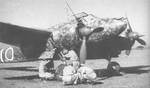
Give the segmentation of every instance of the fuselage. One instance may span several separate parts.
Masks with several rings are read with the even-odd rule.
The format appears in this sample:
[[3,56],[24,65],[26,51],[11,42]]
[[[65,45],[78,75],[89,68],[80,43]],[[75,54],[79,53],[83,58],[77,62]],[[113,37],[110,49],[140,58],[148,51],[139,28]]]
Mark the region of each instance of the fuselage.
[[[59,48],[65,46],[73,48],[80,47],[82,40],[79,36],[76,31],[77,23],[74,19],[73,21],[66,23],[60,24],[52,27],[48,29],[48,32],[41,31],[35,30],[32,28],[28,28],[10,24],[5,23],[1,23],[0,26],[0,41],[6,43],[13,45],[19,46],[26,57],[37,57],[46,49],[44,48],[49,48],[54,47],[51,43],[49,47],[45,46],[52,41],[50,41],[48,42],[49,38],[52,38],[54,40],[55,46],[57,46]],[[85,17],[84,18],[83,22],[87,27],[91,27],[89,29],[91,32],[95,30],[97,30],[97,28],[102,28],[105,30],[101,31],[96,31],[91,34],[88,38],[87,42],[93,42],[95,43],[103,41],[107,39],[110,39],[114,37],[115,36],[117,36],[126,29],[127,25],[124,19],[116,19],[112,18],[108,19],[101,19],[90,15]],[[48,36],[51,34],[52,34],[52,36]]]

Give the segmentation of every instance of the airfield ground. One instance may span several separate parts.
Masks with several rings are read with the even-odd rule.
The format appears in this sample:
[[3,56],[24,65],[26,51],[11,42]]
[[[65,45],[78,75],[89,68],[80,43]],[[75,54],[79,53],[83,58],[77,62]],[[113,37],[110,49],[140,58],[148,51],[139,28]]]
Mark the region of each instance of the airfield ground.
[[[38,78],[38,63],[37,61],[33,62],[29,62],[13,63],[1,63],[0,66],[0,88],[150,88],[150,53],[149,55],[150,49],[144,49],[142,50],[134,50],[132,51],[130,56],[126,56],[123,54],[121,54],[119,58],[113,58],[113,60],[118,62],[121,66],[122,67],[121,71],[123,75],[121,76],[114,76],[107,78],[99,80],[99,81],[101,81],[94,85],[88,84],[82,84],[74,85],[64,86],[61,81],[42,81],[39,79]],[[103,59],[98,59],[94,60],[87,60],[86,64],[94,69],[95,69],[102,74],[103,69],[106,69],[107,61]],[[60,63],[59,61],[55,61],[55,67],[59,65]]]

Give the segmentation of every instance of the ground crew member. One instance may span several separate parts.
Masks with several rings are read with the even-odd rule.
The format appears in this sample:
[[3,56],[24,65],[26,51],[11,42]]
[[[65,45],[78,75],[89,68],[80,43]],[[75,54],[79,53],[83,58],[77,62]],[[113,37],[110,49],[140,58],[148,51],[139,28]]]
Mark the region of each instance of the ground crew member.
[[59,55],[60,57],[60,59],[63,63],[59,65],[56,69],[55,73],[56,77],[56,79],[61,80],[62,80],[61,76],[63,75],[63,71],[64,67],[70,65],[74,62],[79,61],[79,59],[75,51],[73,50],[69,50],[65,48],[63,49],[62,50]]
[[95,81],[97,76],[93,69],[85,66],[81,66],[79,62],[80,61],[74,61],[73,63],[69,65],[64,67],[63,71],[63,75],[62,78],[63,84],[72,84],[83,83],[87,83],[85,82],[91,83]]
[[54,72],[53,74],[54,66],[53,58],[55,51],[55,49],[54,49],[50,51],[48,50],[47,49],[44,53],[43,52],[39,58],[40,59],[39,70],[39,77],[43,79],[53,79],[54,77]]
[[60,52],[62,57],[61,56],[61,61],[62,59],[63,63],[68,65],[69,64],[73,64],[71,63],[75,61],[79,61],[79,60],[78,56],[74,50],[69,50],[65,48]]
[[78,61],[74,61],[73,63],[68,65],[64,67],[63,72],[62,80],[64,85],[71,84],[77,84],[77,83],[79,79],[79,74],[77,72],[78,69],[80,64],[79,63]]

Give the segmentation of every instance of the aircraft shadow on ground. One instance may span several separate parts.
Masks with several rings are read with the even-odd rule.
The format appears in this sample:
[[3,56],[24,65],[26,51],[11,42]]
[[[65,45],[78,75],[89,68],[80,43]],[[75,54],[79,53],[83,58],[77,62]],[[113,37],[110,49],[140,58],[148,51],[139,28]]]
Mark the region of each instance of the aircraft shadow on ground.
[[[28,76],[24,76],[12,77],[7,77],[3,79],[10,80],[40,80],[39,76],[37,75],[32,75]],[[102,80],[98,80],[89,84],[96,85],[98,84],[102,84],[104,83],[100,81]],[[51,80],[46,80],[49,81],[56,81],[54,82],[59,81],[61,80],[53,79]],[[89,83],[79,83],[82,84],[87,84]],[[42,82],[42,79],[41,80]],[[67,84],[67,86],[68,86],[68,85]]]
[[144,66],[145,65],[141,66],[137,66],[129,67],[125,67],[121,68],[121,72],[132,74],[139,74],[146,73],[150,72],[150,65]]
[[[126,67],[121,67],[120,72],[122,72],[126,74],[139,74],[146,73],[150,72],[150,65],[144,66],[146,65],[140,65],[142,66],[138,66]],[[98,77],[103,77],[108,76],[106,77],[115,76],[121,76],[123,75],[119,74],[107,73],[109,72],[105,69],[95,69],[95,73],[96,72]]]
[[[146,66],[142,65],[143,66],[139,66],[127,67],[122,67],[120,71],[126,74],[139,74],[146,73],[150,72],[150,65]],[[95,73],[96,72],[98,77],[102,77],[106,78],[104,77],[108,78],[106,77],[117,76],[123,76],[119,74],[116,74],[108,73],[106,69],[95,69]],[[24,76],[10,77],[5,78],[3,79],[12,80],[28,80],[39,79],[38,75],[31,75],[29,76]],[[27,66],[29,67],[14,67],[4,68],[0,68],[0,69],[11,70],[26,71],[31,71],[32,72],[33,71],[38,72],[38,70],[36,69],[30,69],[35,67]]]
[[38,75],[32,75],[28,76],[23,76],[11,77],[7,77],[3,79],[12,80],[30,80],[39,79]]
[[0,70],[10,70],[21,71],[25,71],[38,72],[38,69],[33,69],[36,67],[28,66],[25,66],[21,67],[10,67],[0,68]]

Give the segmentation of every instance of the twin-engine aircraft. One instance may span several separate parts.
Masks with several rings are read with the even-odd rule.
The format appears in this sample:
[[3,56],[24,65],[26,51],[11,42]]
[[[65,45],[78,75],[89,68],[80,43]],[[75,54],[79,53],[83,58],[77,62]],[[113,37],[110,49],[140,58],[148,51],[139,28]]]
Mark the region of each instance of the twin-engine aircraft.
[[[119,64],[115,62],[111,62],[111,58],[113,57],[117,57],[120,53],[121,51],[125,50],[126,54],[129,55],[133,45],[135,41],[137,41],[142,45],[146,45],[145,41],[140,38],[144,35],[140,35],[139,33],[133,31],[130,25],[129,21],[127,17],[117,18],[99,18],[91,14],[89,14],[82,12],[84,13],[76,14],[76,19],[65,23],[56,25],[51,27],[46,30],[29,28],[6,23],[0,22],[0,42],[1,42],[13,45],[20,47],[21,50],[27,61],[32,59],[32,61],[34,57],[34,60],[38,60],[38,58],[45,50],[49,50],[50,51],[55,48],[56,48],[56,52],[57,51],[55,56],[57,56],[61,50],[61,49],[66,48],[75,50],[79,56],[80,60],[80,62],[84,64],[87,58],[88,59],[98,59],[100,58],[108,60],[109,64],[108,65],[108,69],[110,70],[114,69],[114,65],[117,71],[118,70]],[[124,32],[124,36],[120,35]]]

